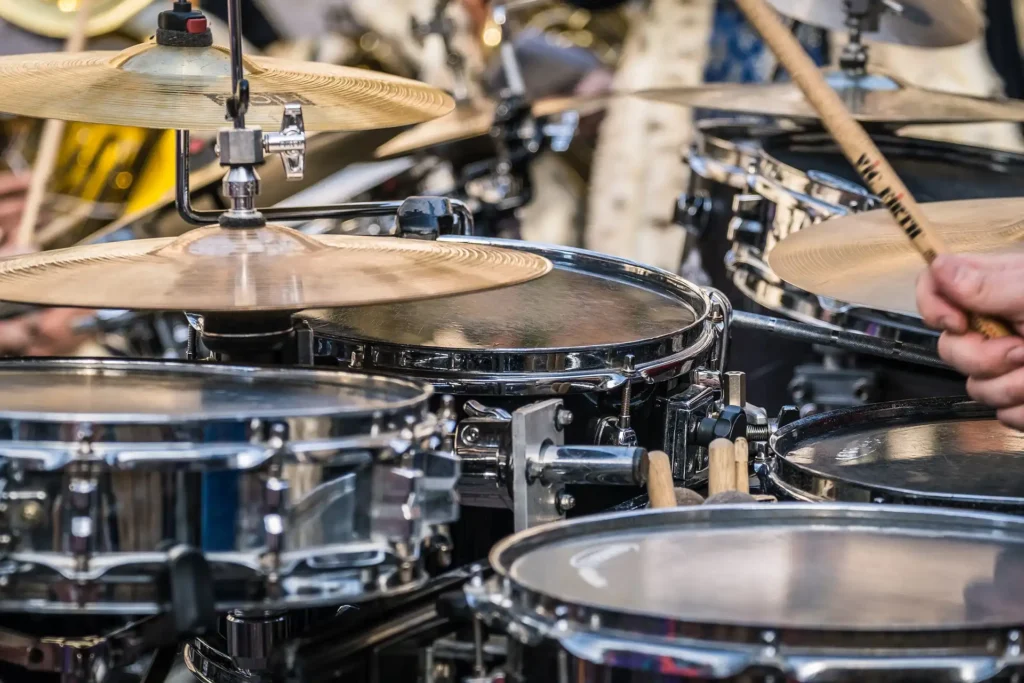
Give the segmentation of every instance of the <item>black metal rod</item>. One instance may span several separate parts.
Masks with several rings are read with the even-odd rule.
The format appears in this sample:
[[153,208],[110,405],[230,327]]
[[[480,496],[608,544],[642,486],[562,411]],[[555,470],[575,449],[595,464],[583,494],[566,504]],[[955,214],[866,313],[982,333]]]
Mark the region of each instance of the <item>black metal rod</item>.
[[733,311],[731,323],[732,327],[768,333],[792,340],[828,346],[854,352],[895,360],[901,360],[947,370],[951,368],[940,359],[935,351],[920,345],[879,338],[856,332],[841,330],[831,330],[793,321],[739,311]]
[[[230,39],[229,47],[230,47],[232,83],[232,96],[238,98],[240,90],[240,84],[244,76],[242,54],[241,0],[228,0],[227,5],[228,23]],[[244,110],[240,107],[235,111],[234,124],[235,128],[240,129],[245,127]],[[236,106],[240,104],[236,100]]]

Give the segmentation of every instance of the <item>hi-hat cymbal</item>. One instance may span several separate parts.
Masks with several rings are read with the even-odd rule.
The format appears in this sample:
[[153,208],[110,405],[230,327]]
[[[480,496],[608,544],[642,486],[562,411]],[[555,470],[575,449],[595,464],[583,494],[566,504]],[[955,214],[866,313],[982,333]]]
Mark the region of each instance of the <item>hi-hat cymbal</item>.
[[[375,155],[378,159],[410,154],[440,145],[487,135],[493,123],[496,107],[494,102],[487,101],[457,108],[445,116],[427,122],[399,134],[377,149]],[[604,100],[591,98],[556,97],[539,100],[531,106],[534,117],[550,116],[571,111],[580,111],[585,114],[593,113],[604,107]]]
[[[980,36],[984,28],[984,19],[980,12],[961,0],[899,0],[898,4],[903,8],[902,14],[883,10],[877,32],[864,34],[867,39],[914,46],[935,48],[955,46],[971,41]],[[837,31],[847,31],[846,12],[843,0],[768,0],[783,15],[806,24]]]
[[[66,38],[73,29],[80,0],[0,0],[0,18],[33,33],[54,38]],[[89,17],[86,26],[86,35],[90,37],[107,33],[117,29],[130,18],[150,4],[152,0],[90,0]]]
[[[769,265],[776,274],[788,283],[817,295],[889,312],[917,315],[915,300],[915,282],[926,265],[887,210],[881,209],[826,221],[786,237],[769,254]],[[1024,198],[1002,198],[928,203],[922,204],[921,208],[951,252],[991,252],[1024,251]]]
[[[54,53],[0,57],[0,111],[27,116],[129,126],[168,129],[215,130],[225,126],[225,100],[231,91],[229,50],[219,46],[204,48],[168,47],[146,42],[119,52]],[[246,123],[276,130],[280,125],[285,103],[301,103],[307,130],[361,130],[407,125],[442,116],[455,106],[451,98],[440,90],[412,80],[361,69],[248,55],[243,62],[252,95]]]
[[[853,116],[861,122],[908,124],[995,121],[1024,121],[1024,101],[985,99],[926,90],[900,83],[885,75],[873,74],[854,79],[838,71],[826,74],[828,82],[842,98]],[[713,84],[689,87],[644,90],[629,94],[648,99],[686,106],[771,117],[802,119],[819,119],[819,115],[795,84],[788,82],[757,84]]]
[[480,244],[337,235],[311,236],[278,225],[255,229],[198,228],[176,238],[146,239],[69,248],[0,259],[0,300],[54,306],[151,310],[182,310],[200,312],[295,311],[308,308],[351,306],[420,299],[484,290],[524,282],[546,274],[552,268],[548,259],[523,251],[502,249]]

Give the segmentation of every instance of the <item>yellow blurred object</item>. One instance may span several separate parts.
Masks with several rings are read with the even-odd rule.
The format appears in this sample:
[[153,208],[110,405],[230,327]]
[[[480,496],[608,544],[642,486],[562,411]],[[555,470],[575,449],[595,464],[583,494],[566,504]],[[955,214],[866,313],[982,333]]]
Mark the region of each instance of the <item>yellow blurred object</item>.
[[[0,0],[0,18],[33,33],[54,38],[66,38],[71,32],[75,22],[75,16],[80,0]],[[92,0],[86,31],[87,36],[96,36],[114,31],[130,18],[150,4],[152,0]]]
[[135,177],[135,181],[128,198],[124,213],[132,213],[146,209],[165,200],[168,193],[174,189],[175,183],[176,153],[175,136],[173,131],[150,131],[145,132],[159,136],[140,170]]

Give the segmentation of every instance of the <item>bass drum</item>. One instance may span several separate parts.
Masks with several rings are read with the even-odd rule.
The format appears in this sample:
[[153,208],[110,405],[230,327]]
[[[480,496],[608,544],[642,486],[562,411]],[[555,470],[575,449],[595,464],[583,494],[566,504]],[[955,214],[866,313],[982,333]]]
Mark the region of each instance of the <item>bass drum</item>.
[[880,404],[848,409],[805,418],[780,429],[769,441],[773,457],[767,473],[768,487],[782,499],[817,502],[842,501],[942,506],[1024,514],[1024,434],[1000,424],[991,409],[963,398],[941,398]]
[[946,683],[1016,680],[1023,670],[1020,644],[1024,595],[1024,520],[1018,517],[975,512],[892,506],[784,504],[705,506],[597,516],[547,525],[511,537],[498,544],[489,556],[496,578],[466,591],[471,607],[489,624],[510,636],[506,680],[522,683],[570,682],[675,683],[685,681],[790,681],[796,683],[851,681],[886,681]]

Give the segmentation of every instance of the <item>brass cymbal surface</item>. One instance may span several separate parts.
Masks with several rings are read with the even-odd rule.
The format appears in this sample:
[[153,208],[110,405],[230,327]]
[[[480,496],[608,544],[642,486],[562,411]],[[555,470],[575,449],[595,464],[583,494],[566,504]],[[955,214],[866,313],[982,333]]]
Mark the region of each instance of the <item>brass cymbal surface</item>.
[[75,247],[0,259],[0,300],[50,306],[207,312],[294,311],[306,308],[352,306],[421,299],[483,290],[524,282],[546,274],[553,267],[546,258],[526,252],[472,244],[377,237],[331,235],[311,236],[279,225],[253,229],[197,228],[177,238],[145,239]]
[[[225,126],[225,102],[231,91],[230,51],[221,46],[202,48],[160,46],[150,41],[118,52],[51,53],[0,57],[0,111],[19,115],[115,125],[168,129],[216,130]],[[244,71],[252,92],[246,122],[270,130],[279,128],[285,103],[301,103],[307,130],[362,130],[415,124],[446,114],[455,106],[448,94],[421,82],[362,69],[257,56],[244,56]]]
[[[829,220],[786,237],[769,252],[768,261],[772,270],[786,282],[816,295],[879,310],[916,316],[915,289],[917,278],[926,265],[885,208]],[[921,205],[926,216],[950,251],[961,253],[991,253],[1024,252],[1024,197],[926,203]]]
[[[72,32],[80,0],[0,0],[0,18],[33,33],[53,38],[65,38]],[[91,37],[115,31],[126,21],[151,3],[151,0],[90,0],[89,16],[86,26],[86,36]]]
[[[938,123],[1000,121],[1024,121],[1024,101],[986,99],[927,90],[900,83],[880,73],[854,79],[836,71],[825,75],[827,80],[838,93],[855,119],[867,123]],[[755,84],[736,84],[726,83],[674,88],[655,89],[625,93],[646,99],[692,107],[772,117],[817,120],[819,115],[797,86],[790,82]]]
[[[376,150],[375,157],[382,158],[400,156],[425,150],[441,145],[487,135],[492,125],[497,105],[491,100],[459,107],[442,117],[426,122],[399,134]],[[541,99],[531,105],[534,117],[544,117],[577,110],[589,115],[604,107],[603,99],[564,97]]]
[[[898,0],[903,12],[882,11],[878,32],[866,33],[864,37],[871,40],[922,47],[936,48],[956,46],[978,38],[984,30],[984,19],[979,11],[962,0]],[[843,0],[767,0],[783,15],[806,24],[836,31],[847,31],[847,16]]]

